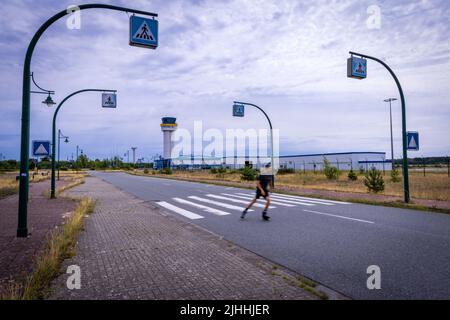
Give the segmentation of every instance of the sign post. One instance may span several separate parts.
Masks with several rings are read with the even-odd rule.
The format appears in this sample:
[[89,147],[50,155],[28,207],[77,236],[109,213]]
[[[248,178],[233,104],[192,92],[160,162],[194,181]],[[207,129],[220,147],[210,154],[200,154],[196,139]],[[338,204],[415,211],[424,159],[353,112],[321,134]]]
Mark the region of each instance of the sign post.
[[243,104],[235,104],[237,103],[233,104],[233,116],[236,117],[244,117],[245,107]]
[[420,150],[419,149],[419,133],[417,132],[413,132],[409,131],[408,133],[407,131],[407,141],[408,143],[407,150],[416,151]]
[[132,15],[130,18],[130,30],[129,43],[131,46],[135,46],[153,49],[156,49],[158,45],[158,21],[154,19],[146,18],[138,16]]
[[[363,79],[367,76],[367,65],[364,59],[369,59],[378,62],[386,68],[393,78],[397,86],[399,91],[402,109],[402,133],[403,155],[403,174],[404,196],[404,200],[406,203],[410,203],[409,185],[408,162],[407,153],[407,149],[408,143],[406,131],[406,106],[404,94],[400,83],[397,77],[393,71],[386,63],[379,59],[374,57],[350,51],[351,57],[347,61],[347,76],[352,78]],[[355,58],[354,55],[358,56],[360,58]]]
[[102,93],[102,107],[105,108],[116,108],[117,106],[117,97],[116,93]]

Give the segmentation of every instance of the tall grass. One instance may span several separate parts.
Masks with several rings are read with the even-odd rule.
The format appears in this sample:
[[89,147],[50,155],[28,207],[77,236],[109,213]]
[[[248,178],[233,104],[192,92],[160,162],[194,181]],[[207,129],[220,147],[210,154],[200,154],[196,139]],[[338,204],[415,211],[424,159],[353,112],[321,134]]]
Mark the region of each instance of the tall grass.
[[83,221],[85,216],[93,212],[95,205],[91,198],[83,198],[74,212],[61,228],[51,232],[48,242],[43,252],[36,260],[34,271],[23,286],[16,283],[11,283],[6,293],[1,296],[0,299],[34,300],[44,298],[52,281],[59,273],[61,264],[63,260],[74,255],[74,246],[79,233],[83,228]]

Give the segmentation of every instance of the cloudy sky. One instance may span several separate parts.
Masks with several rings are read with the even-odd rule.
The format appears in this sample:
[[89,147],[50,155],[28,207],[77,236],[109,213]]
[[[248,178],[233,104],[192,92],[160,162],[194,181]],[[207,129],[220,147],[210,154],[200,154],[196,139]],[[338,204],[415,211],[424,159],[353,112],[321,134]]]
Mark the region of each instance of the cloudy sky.
[[[228,128],[267,128],[267,122],[257,110],[246,109],[246,118],[232,118],[232,100],[252,101],[264,108],[280,132],[280,155],[354,151],[385,151],[390,155],[389,106],[383,100],[390,97],[398,97],[398,91],[392,78],[382,66],[372,61],[368,61],[368,78],[364,80],[347,79],[346,74],[346,60],[350,50],[378,57],[387,62],[398,75],[406,96],[408,130],[420,132],[421,150],[409,156],[434,156],[450,154],[450,2],[446,0],[380,1],[330,1],[270,0],[191,1],[154,0],[97,1],[159,13],[159,47],[155,50],[133,47],[128,44],[129,16],[123,12],[95,9],[81,11],[81,28],[69,30],[66,17],[53,24],[43,35],[35,49],[31,66],[39,86],[56,91],[54,99],[57,103],[73,91],[85,88],[118,89],[118,109],[102,109],[100,93],[87,93],[74,97],[66,103],[59,114],[58,126],[71,142],[62,146],[62,159],[72,156],[78,144],[92,159],[124,154],[132,146],[138,147],[137,156],[149,158],[162,151],[162,136],[159,125],[161,116],[175,116],[180,127],[192,130],[195,121],[203,121],[203,129],[216,128],[224,132]],[[34,33],[47,18],[71,5],[72,1],[0,0],[0,153],[8,158],[19,159],[22,77],[25,50]],[[41,104],[45,95],[31,95],[31,139],[50,139],[53,109]],[[399,102],[393,102],[394,147],[396,158],[401,156],[401,112]],[[380,25],[376,24],[376,8],[380,10]]]

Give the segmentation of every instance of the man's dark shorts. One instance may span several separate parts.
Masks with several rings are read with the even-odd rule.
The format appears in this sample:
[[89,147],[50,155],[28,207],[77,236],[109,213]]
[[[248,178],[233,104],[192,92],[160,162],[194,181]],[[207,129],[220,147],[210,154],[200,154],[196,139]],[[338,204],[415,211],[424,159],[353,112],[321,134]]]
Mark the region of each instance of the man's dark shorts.
[[263,189],[265,193],[264,197],[261,192],[260,188],[257,188],[256,193],[256,199],[260,199],[258,198],[263,197],[265,200],[268,195],[269,197],[269,191],[267,189]]

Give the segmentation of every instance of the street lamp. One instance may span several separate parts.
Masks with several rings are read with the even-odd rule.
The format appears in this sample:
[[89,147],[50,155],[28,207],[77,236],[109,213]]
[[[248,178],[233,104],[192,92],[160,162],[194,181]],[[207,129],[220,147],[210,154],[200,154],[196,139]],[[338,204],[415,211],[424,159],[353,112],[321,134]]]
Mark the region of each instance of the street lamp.
[[[269,124],[270,129],[271,149],[271,158],[272,178],[272,184],[274,188],[275,178],[275,167],[273,151],[273,128],[270,119],[264,110],[258,106],[254,104],[250,103],[235,101],[233,103],[233,109],[241,109],[240,107],[244,105],[252,106],[260,110],[265,116]],[[243,116],[243,108],[242,110],[242,115],[234,115],[237,116]]]
[[[378,62],[386,68],[393,78],[398,88],[401,102],[402,118],[402,144],[403,150],[402,154],[403,158],[403,176],[404,198],[404,203],[409,203],[410,201],[409,183],[408,164],[407,148],[408,140],[407,142],[406,121],[406,105],[403,90],[399,81],[397,77],[393,71],[386,63],[379,59],[374,57],[350,51],[351,58],[348,59],[348,71],[352,71],[347,75],[354,78],[352,66],[353,62],[353,55],[359,56],[359,57],[372,60]],[[359,78],[365,78],[367,69],[363,71],[363,77],[356,77]],[[358,71],[357,69],[355,74],[356,76]]]
[[[118,90],[100,89],[83,89],[74,92],[65,97],[59,104],[56,109],[53,116],[52,131],[52,145],[55,145],[56,139],[56,121],[58,113],[63,104],[71,97],[80,93],[87,92],[107,92],[116,93],[117,91]],[[55,150],[56,149],[52,148],[52,164],[51,187],[51,199],[56,198],[55,193],[56,188],[55,175]],[[78,155],[77,157],[77,162],[78,160]],[[80,152],[83,154],[83,151]],[[78,147],[77,145],[77,149],[78,151]]]
[[65,139],[64,142],[67,143],[69,142],[68,138],[70,137],[62,135],[61,131],[62,130],[58,129],[58,178],[57,178],[59,182],[60,178],[60,142],[61,138]]
[[391,170],[394,170],[394,161],[393,136],[392,118],[392,109],[391,105],[392,101],[396,101],[398,99],[394,98],[387,98],[389,99],[385,99],[384,102],[389,102],[390,112],[390,126],[391,144],[391,166],[392,166]]
[[53,91],[44,89],[37,84],[34,78],[34,74],[33,71],[30,75],[31,79],[35,86],[41,90],[42,91],[36,91],[30,90],[30,93],[39,94],[47,94],[47,98],[41,103],[48,105],[46,106],[51,107],[56,104],[51,97],[51,93],[52,94],[56,93]]
[[[29,44],[26,51],[23,69],[22,101],[21,122],[21,136],[20,159],[19,192],[18,219],[17,237],[28,237],[28,232],[27,224],[28,206],[29,182],[29,155],[30,131],[30,68],[33,52],[39,39],[46,30],[55,22],[66,15],[70,14],[70,10],[64,9],[51,17],[41,25],[34,35]],[[95,8],[112,10],[124,12],[129,12],[154,17],[159,16],[154,13],[117,6],[105,4],[84,4],[77,7],[80,10],[91,9]]]

